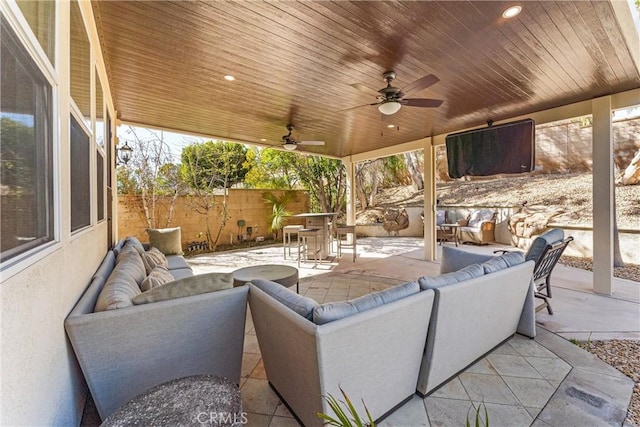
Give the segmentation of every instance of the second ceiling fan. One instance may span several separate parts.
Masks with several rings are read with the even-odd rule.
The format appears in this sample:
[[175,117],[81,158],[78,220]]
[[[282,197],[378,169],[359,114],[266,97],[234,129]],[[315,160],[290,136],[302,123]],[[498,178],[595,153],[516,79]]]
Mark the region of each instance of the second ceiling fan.
[[321,146],[326,143],[323,141],[310,140],[296,141],[292,136],[292,132],[295,127],[291,124],[287,124],[286,128],[289,132],[288,134],[283,136],[282,139],[284,143],[283,148],[289,151],[292,151],[296,149],[298,145],[310,145]]
[[[392,115],[399,111],[402,105],[426,108],[438,108],[443,102],[443,100],[423,98],[415,98],[405,99],[404,97],[412,92],[417,92],[425,89],[440,81],[435,75],[429,74],[413,82],[402,89],[392,86],[392,82],[396,77],[395,71],[388,71],[383,74],[384,81],[387,81],[387,86],[377,91],[377,102],[350,108],[348,110],[369,105],[377,105],[380,112],[386,115]],[[357,83],[352,86],[360,90],[371,93],[375,91],[362,84]]]

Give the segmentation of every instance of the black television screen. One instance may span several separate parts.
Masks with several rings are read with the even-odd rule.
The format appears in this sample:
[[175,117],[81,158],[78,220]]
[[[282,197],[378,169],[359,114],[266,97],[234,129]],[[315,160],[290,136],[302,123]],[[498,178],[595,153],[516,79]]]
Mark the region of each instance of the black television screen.
[[512,174],[530,172],[534,170],[535,164],[535,122],[531,119],[519,121],[468,131],[447,135],[446,144],[448,167],[448,173],[451,178],[460,178],[464,176],[486,176],[500,174]]

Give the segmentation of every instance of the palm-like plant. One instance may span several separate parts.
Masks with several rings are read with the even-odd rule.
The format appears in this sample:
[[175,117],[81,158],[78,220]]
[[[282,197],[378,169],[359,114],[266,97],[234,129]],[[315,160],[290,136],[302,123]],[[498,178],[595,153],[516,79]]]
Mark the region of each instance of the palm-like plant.
[[335,415],[335,417],[324,413],[317,413],[318,417],[323,419],[327,425],[342,427],[375,427],[376,425],[371,415],[363,401],[367,417],[366,421],[358,414],[350,399],[343,389],[339,387],[345,401],[339,401],[332,395],[330,393],[324,397]]
[[295,199],[295,192],[291,191],[287,191],[278,196],[269,192],[263,194],[263,199],[272,205],[272,210],[269,222],[268,231],[275,234],[276,239],[278,236],[278,232],[284,225],[286,221],[286,217],[292,215],[286,208],[287,204]]

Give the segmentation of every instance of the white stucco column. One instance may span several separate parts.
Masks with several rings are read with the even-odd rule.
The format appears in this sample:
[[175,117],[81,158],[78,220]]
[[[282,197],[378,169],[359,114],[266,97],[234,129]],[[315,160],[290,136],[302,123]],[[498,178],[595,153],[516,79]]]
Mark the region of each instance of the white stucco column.
[[423,167],[424,189],[424,242],[425,248],[424,259],[434,261],[437,257],[435,222],[436,200],[435,175],[435,148],[432,144],[432,138],[424,138],[424,163]]
[[355,225],[355,219],[356,214],[355,205],[355,163],[350,159],[342,159],[343,164],[345,165],[346,173],[347,184],[346,195],[346,207],[347,225]]
[[614,205],[615,201],[613,189],[614,183],[613,148],[611,97],[606,96],[592,100],[592,117],[593,125],[592,146],[593,168],[593,286],[594,292],[611,295],[613,291]]

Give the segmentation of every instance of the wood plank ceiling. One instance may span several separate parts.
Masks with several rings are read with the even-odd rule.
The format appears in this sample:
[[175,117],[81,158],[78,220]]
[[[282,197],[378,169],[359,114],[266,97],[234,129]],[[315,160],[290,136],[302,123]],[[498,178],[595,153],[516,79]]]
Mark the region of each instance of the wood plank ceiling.
[[[639,71],[609,2],[565,1],[519,2],[524,8],[517,17],[507,20],[500,14],[514,2],[494,1],[429,2],[331,1],[93,1],[93,7],[115,105],[122,121],[258,144],[280,146],[287,122],[293,122],[296,140],[326,140],[325,147],[298,147],[304,151],[341,157],[483,124],[488,119],[498,120],[640,87]],[[388,69],[398,73],[394,85],[401,88],[428,74],[435,74],[441,81],[408,97],[443,99],[440,108],[403,107],[393,116],[382,116],[374,106],[364,104],[376,102],[375,91],[386,86],[381,74]],[[371,88],[370,93],[357,89],[354,83]],[[237,78],[231,83],[222,78],[228,74]]]

